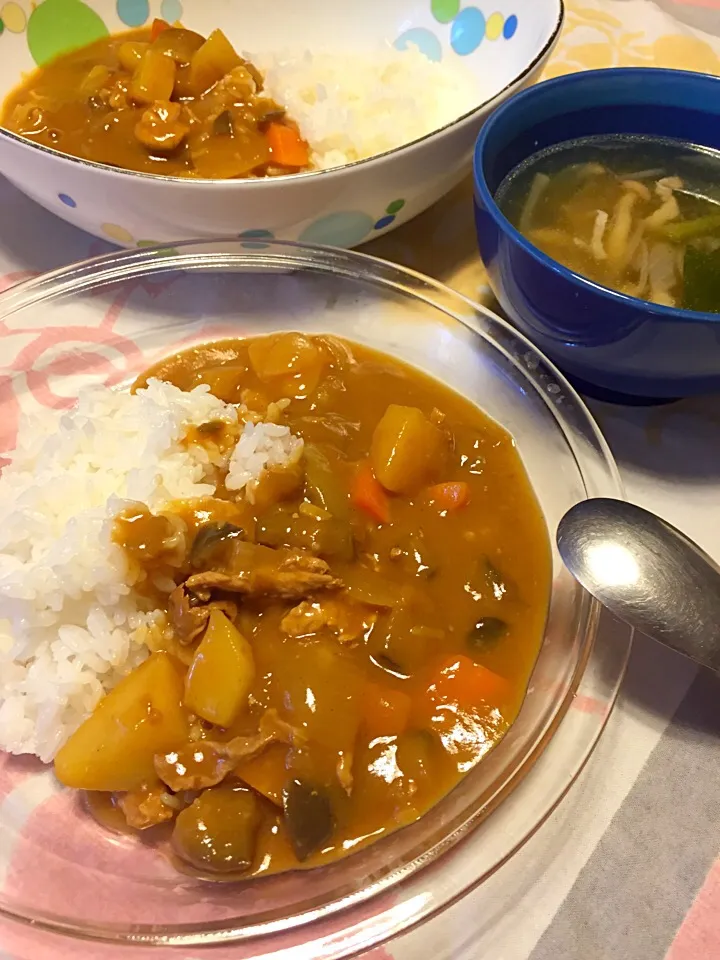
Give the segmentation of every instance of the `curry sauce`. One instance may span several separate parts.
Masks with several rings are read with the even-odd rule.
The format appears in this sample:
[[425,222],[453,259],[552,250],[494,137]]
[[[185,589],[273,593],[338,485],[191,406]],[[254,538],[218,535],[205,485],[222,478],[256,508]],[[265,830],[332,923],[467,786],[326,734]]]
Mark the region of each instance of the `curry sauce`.
[[151,27],[106,37],[62,55],[30,74],[4,101],[1,125],[29,140],[79,158],[134,171],[169,176],[218,179],[260,177],[297,172],[310,167],[309,147],[283,107],[265,92],[261,72],[238,53],[219,29],[207,36],[157,19]]
[[[427,812],[500,740],[517,715],[543,635],[552,569],[544,521],[512,439],[505,430],[449,388],[389,356],[330,337],[277,334],[270,337],[216,342],[173,355],[143,374],[135,390],[154,376],[188,390],[205,383],[218,398],[238,406],[242,419],[270,418],[303,439],[302,455],[282,468],[265,470],[250,498],[223,487],[223,456],[237,438],[225,424],[203,425],[184,441],[205,446],[219,470],[215,497],[170,503],[155,515],[139,504],[116,519],[114,537],[132,564],[145,571],[148,603],[164,610],[164,626],[148,641],[153,654],[99,705],[86,727],[103,711],[115,715],[162,686],[164,699],[153,734],[98,778],[83,752],[82,726],[57,756],[58,775],[67,783],[106,791],[94,809],[120,808],[133,826],[172,829],[173,849],[185,868],[229,879],[320,865],[364,846]],[[150,756],[143,745],[161,734],[162,747]]]

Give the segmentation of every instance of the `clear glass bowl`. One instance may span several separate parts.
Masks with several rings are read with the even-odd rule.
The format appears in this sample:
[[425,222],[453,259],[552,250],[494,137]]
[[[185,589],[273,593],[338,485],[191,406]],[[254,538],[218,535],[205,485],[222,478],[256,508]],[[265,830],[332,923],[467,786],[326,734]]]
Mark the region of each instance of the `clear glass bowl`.
[[[209,884],[183,876],[137,839],[105,833],[88,819],[71,791],[61,791],[50,773],[24,758],[2,758],[0,769],[0,912],[3,946],[23,957],[55,956],[59,933],[74,938],[72,958],[105,956],[99,942],[197,946],[244,941],[231,955],[344,958],[413,926],[452,902],[507,860],[557,804],[587,759],[611,710],[629,651],[629,633],[621,629],[598,635],[598,607],[572,580],[555,553],[551,606],[544,641],[520,716],[501,744],[422,820],[334,865],[235,885]],[[618,475],[607,446],[579,397],[536,349],[502,320],[442,285],[409,271],[363,255],[291,244],[222,240],[105,256],[20,284],[0,296],[2,350],[0,440],[10,449],[18,410],[70,406],[80,384],[95,381],[124,384],[159,356],[207,339],[285,329],[335,333],[398,356],[446,382],[480,406],[513,433],[551,532],[570,505],[589,496],[621,496]]]

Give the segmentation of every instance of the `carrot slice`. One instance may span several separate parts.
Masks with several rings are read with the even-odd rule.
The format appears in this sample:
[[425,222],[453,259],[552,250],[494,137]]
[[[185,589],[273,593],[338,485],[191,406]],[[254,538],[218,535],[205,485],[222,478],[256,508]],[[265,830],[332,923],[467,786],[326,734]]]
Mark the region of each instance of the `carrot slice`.
[[152,24],[150,38],[151,42],[155,40],[161,33],[170,28],[170,24],[162,18],[155,18]]
[[390,503],[387,494],[375,476],[369,462],[365,461],[360,467],[354,478],[351,489],[351,502],[380,523],[390,523]]
[[272,154],[272,159],[277,165],[297,168],[307,166],[309,162],[309,148],[307,142],[303,140],[298,131],[286,124],[274,122],[269,124],[266,135]]
[[425,713],[429,707],[430,715],[440,706],[455,705],[464,710],[470,710],[484,707],[502,707],[507,701],[511,691],[509,683],[506,679],[462,654],[457,654],[449,657],[445,656],[435,668],[425,692],[425,709],[420,705],[420,712]]
[[278,806],[282,806],[283,789],[288,778],[288,772],[286,766],[287,756],[289,749],[286,744],[277,743],[271,745],[257,757],[240,761],[234,771],[237,776],[252,788]]
[[408,693],[371,682],[366,685],[364,700],[365,706],[363,724],[366,733],[372,739],[384,736],[394,736],[403,733],[407,728],[411,711],[412,701]]
[[430,502],[437,506],[438,508],[449,512],[460,509],[468,503],[470,499],[470,489],[468,483],[462,481],[442,483],[429,487],[427,491],[427,496]]

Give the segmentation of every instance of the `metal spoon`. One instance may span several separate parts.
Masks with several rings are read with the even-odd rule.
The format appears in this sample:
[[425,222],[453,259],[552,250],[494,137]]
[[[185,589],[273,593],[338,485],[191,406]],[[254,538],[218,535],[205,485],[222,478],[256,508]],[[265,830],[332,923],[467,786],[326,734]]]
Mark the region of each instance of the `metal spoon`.
[[703,665],[720,672],[720,568],[699,546],[670,524],[640,507],[616,499],[596,498],[580,502],[571,508],[559,522],[556,539],[562,559],[569,571],[586,590],[617,616],[631,626]]

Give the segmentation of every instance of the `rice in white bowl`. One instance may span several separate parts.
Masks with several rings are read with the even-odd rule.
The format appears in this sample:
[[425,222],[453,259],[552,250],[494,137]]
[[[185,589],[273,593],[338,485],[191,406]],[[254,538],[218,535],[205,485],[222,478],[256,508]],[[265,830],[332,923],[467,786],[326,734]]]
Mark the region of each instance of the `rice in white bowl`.
[[[212,421],[238,424],[238,410],[214,397],[205,385],[188,392],[154,379],[135,394],[96,387],[85,389],[70,413],[49,412],[21,421],[18,448],[0,478],[0,749],[14,753],[34,753],[47,762],[94,707],[101,696],[147,656],[147,629],[162,626],[163,612],[148,609],[133,589],[136,575],[121,547],[112,542],[113,519],[132,503],[142,502],[155,512],[174,499],[214,495],[217,462],[203,446],[185,442],[189,427]],[[231,451],[233,469],[245,484],[257,478],[266,463],[283,463],[287,452],[296,457],[298,440],[277,424],[259,423],[251,427],[255,441],[246,464],[243,452]]]
[[394,149],[439,129],[476,107],[481,101],[474,77],[459,65],[447,61],[433,62],[412,45],[402,51],[389,47],[370,53],[317,53],[245,54],[263,71],[266,88],[272,97],[287,108],[289,116],[297,122],[302,134],[311,146],[314,164],[323,169],[342,165]]

